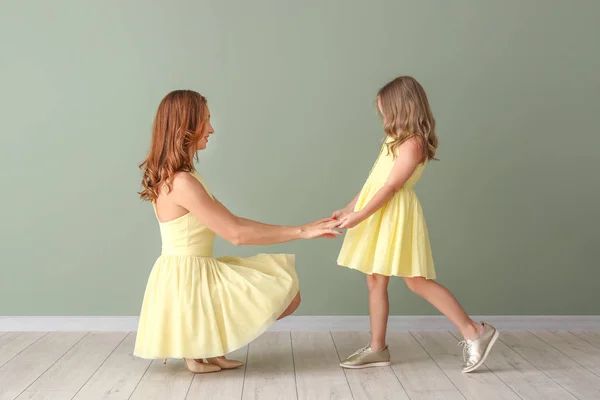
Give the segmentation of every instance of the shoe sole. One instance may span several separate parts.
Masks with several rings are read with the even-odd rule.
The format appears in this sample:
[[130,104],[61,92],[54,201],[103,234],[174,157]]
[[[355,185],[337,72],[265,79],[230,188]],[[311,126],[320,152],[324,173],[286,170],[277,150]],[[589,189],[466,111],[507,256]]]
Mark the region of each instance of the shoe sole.
[[382,362],[370,363],[361,365],[353,366],[341,364],[339,365],[343,368],[350,369],[361,369],[375,367],[381,367],[390,366],[392,362],[388,361],[386,362]]
[[466,370],[461,371],[464,373],[469,373],[474,371],[483,365],[493,346],[497,340],[499,336],[499,332],[496,330],[489,344],[486,349],[482,358],[478,363]]

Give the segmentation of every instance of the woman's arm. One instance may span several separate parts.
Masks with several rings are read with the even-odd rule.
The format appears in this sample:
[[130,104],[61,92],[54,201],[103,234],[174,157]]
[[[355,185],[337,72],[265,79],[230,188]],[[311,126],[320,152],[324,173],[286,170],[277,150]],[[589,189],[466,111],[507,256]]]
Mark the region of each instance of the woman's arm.
[[415,169],[422,160],[423,154],[421,141],[417,138],[412,138],[398,147],[398,154],[391,171],[386,182],[378,191],[365,207],[359,211],[350,213],[341,219],[339,228],[351,228],[366,219],[373,214],[389,201],[396,192],[400,190],[413,173]]
[[[275,225],[263,223],[255,220],[248,219],[241,217],[236,217],[244,224],[251,225],[259,229],[267,227],[270,228],[282,228],[282,226]],[[312,227],[319,226],[322,224],[328,225],[326,226],[332,225],[336,228],[339,222],[336,223],[332,221],[332,218],[324,218],[302,226],[300,228],[306,229]],[[217,202],[220,206],[224,208],[229,212],[230,212],[217,198],[213,196],[213,201]],[[320,236],[330,238],[335,238],[336,234],[327,233]],[[341,235],[341,231],[336,233]]]
[[187,210],[215,233],[235,245],[265,245],[281,243],[301,239],[308,239],[320,237],[334,237],[342,233],[333,229],[340,222],[328,220],[321,220],[314,223],[297,227],[291,226],[283,226],[263,224],[258,222],[238,217],[232,213],[219,202],[210,197],[200,182],[194,177],[188,173],[178,173],[174,179],[172,191],[169,195],[174,202]]
[[[241,217],[237,217],[238,219],[247,223],[252,223],[260,225],[267,226],[275,227],[278,225],[274,225],[262,223],[254,220],[248,219]],[[213,196],[213,200],[220,206],[226,209],[230,212],[217,198]]]

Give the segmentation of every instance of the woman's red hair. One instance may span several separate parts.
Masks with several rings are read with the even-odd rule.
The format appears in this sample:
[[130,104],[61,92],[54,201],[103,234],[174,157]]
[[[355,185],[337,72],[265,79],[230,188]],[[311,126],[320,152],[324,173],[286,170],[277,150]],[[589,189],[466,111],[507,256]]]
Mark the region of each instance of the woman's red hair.
[[151,145],[147,158],[139,166],[143,173],[142,185],[143,189],[139,194],[144,201],[155,201],[158,197],[160,192],[165,187],[168,193],[171,189],[174,177],[177,172],[194,170],[193,160],[197,150],[197,144],[202,136],[204,126],[208,117],[207,102],[203,96],[196,92],[188,90],[176,90],[166,95],[160,103],[154,120]]

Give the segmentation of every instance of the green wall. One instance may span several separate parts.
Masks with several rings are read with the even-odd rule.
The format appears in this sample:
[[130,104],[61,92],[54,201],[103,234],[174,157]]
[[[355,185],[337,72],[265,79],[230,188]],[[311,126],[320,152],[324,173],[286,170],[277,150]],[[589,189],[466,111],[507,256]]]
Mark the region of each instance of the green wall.
[[[447,1],[343,0],[169,1],[33,1],[1,1],[0,19],[0,104],[1,242],[0,315],[138,315],[147,276],[160,250],[159,232],[150,206],[137,199],[141,175],[137,167],[148,147],[153,116],[160,99],[171,89],[196,89],[209,98],[216,133],[197,166],[216,195],[237,214],[271,223],[300,224],[322,216],[345,204],[359,190],[378,152],[382,131],[372,104],[378,87],[399,74],[413,74],[427,89],[439,127],[441,162],[430,165],[417,188],[427,218],[439,278],[472,314],[600,314],[598,251],[600,143],[598,125],[600,101],[599,1]],[[248,255],[261,251],[296,253],[304,300],[299,315],[356,315],[368,313],[364,275],[335,265],[341,240],[298,242],[264,248],[235,247],[219,240],[214,253]],[[390,285],[391,314],[437,314],[433,308],[407,290],[399,278]]]

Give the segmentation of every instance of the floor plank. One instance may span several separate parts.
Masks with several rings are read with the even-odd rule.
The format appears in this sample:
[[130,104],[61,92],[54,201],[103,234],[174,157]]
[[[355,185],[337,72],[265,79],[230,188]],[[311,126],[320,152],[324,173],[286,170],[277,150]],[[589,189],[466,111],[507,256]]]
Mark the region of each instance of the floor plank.
[[529,332],[504,332],[500,339],[507,345],[545,374],[576,397],[580,399],[600,399],[600,378],[596,376],[589,371],[582,367],[574,361]]
[[93,332],[88,335],[69,350],[65,355],[34,382],[17,400],[29,399],[34,400],[50,397],[57,400],[70,400],[90,378],[125,337],[127,333],[121,332]]
[[162,360],[154,360],[150,365],[130,398],[132,400],[184,400],[187,394],[195,374],[188,371],[185,366],[183,360],[179,359],[169,359],[165,366]]
[[136,335],[134,331],[125,338],[103,364],[94,374],[91,378],[82,388],[73,399],[76,400],[127,400],[144,374],[151,362],[150,360],[146,360],[135,357],[132,354],[135,342]]
[[[577,399],[513,350],[500,341],[497,341],[485,364],[489,369],[523,399],[530,400],[575,400]],[[453,333],[456,338],[460,338],[459,333]]]
[[326,399],[352,399],[350,388],[343,370],[339,365],[339,358],[331,334],[327,332],[292,332],[292,344],[295,367],[298,396],[299,400]]
[[531,333],[572,359],[589,371],[600,377],[600,349],[572,334],[568,332],[536,331]]
[[46,332],[8,332],[0,336],[0,367],[2,366],[22,351],[47,334]]
[[[376,367],[378,368],[354,369],[344,369],[353,396],[355,400],[362,399],[409,399],[404,389],[390,367]],[[344,359],[355,351],[369,343],[369,336],[368,332],[332,332],[333,337],[340,360]]]
[[448,332],[412,332],[413,335],[465,397],[469,399],[477,400],[482,399],[490,400],[494,399],[519,399],[519,396],[494,374],[489,371],[484,365],[476,372],[468,374],[461,373],[461,367],[463,362],[462,355],[462,349],[457,345],[458,341],[453,335]]
[[591,344],[596,347],[600,348],[600,331],[578,331],[574,332],[570,332],[575,335],[581,339]]
[[410,333],[406,332],[392,332],[388,334],[387,340],[390,350],[393,370],[411,399],[447,398],[464,399],[456,387],[439,367],[435,362]]
[[2,390],[0,393],[0,400],[13,400],[56,362],[72,347],[84,337],[88,333],[84,332],[52,332],[43,337],[33,344],[24,350],[10,361],[0,368],[0,386]]
[[58,391],[36,391],[32,392],[26,391],[21,394],[18,398],[18,400],[59,400],[70,399],[70,396],[72,396],[72,391],[69,390],[65,391],[60,390]]
[[273,398],[282,399],[297,399],[296,386],[294,372],[294,364],[292,352],[290,332],[266,332],[248,346],[248,361],[242,399],[268,399]]
[[[217,373],[203,374],[196,374],[194,378],[186,398],[189,399],[241,399],[244,383],[244,379],[246,371],[246,364],[238,369],[228,370],[223,370]],[[229,354],[226,358],[247,362],[247,356],[248,348],[246,346]]]

